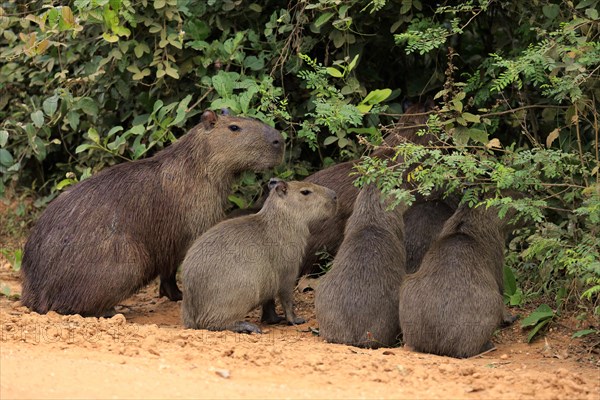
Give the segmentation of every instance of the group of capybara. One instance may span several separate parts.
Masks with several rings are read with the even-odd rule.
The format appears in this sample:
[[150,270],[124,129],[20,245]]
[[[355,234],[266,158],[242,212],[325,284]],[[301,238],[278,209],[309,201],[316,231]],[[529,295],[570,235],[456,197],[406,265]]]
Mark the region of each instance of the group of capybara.
[[[497,210],[459,206],[455,199],[442,197],[420,198],[410,206],[401,203],[393,209],[374,183],[359,189],[354,186],[353,166],[357,161],[348,161],[320,171],[299,182],[270,179],[265,200],[257,213],[227,218],[225,214],[229,192],[236,177],[245,170],[266,170],[283,162],[284,140],[278,131],[256,120],[204,111],[200,123],[180,139],[152,157],[111,167],[61,193],[47,208],[33,228],[25,246],[22,267],[22,303],[34,311],[109,317],[117,304],[160,276],[160,296],[182,301],[182,324],[188,328],[261,333],[259,325],[243,320],[249,311],[261,305],[263,323],[301,324],[305,321],[294,313],[293,292],[298,275],[315,272],[316,252],[324,248],[336,257],[330,270],[321,278],[315,294],[315,305],[320,334],[326,341],[367,347],[394,346],[401,336],[407,346],[417,351],[466,358],[489,348],[491,335],[501,322],[507,320],[503,305],[503,250],[509,224],[498,218]],[[384,137],[385,145],[375,150],[373,156],[389,157],[389,147],[404,141],[424,143],[432,138],[414,135],[418,128],[408,126]],[[422,124],[426,117],[419,114],[414,118],[404,118],[403,123]],[[176,274],[180,265],[183,294],[177,286]],[[277,315],[275,304],[278,298],[285,316]]]

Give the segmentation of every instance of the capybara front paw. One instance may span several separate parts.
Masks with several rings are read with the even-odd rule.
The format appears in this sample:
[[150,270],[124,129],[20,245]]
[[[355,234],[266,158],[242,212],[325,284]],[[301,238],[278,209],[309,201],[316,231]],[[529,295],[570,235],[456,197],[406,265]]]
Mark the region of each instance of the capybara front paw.
[[304,318],[300,317],[294,317],[293,319],[288,321],[288,324],[291,325],[298,325],[306,323],[306,321]]
[[234,332],[239,333],[243,333],[252,334],[250,333],[262,334],[262,330],[256,325],[252,323],[245,321],[240,321],[235,323],[231,329]]
[[286,318],[282,316],[275,314],[273,315],[263,315],[261,318],[261,322],[272,325],[275,324],[281,323],[281,322],[286,320]]

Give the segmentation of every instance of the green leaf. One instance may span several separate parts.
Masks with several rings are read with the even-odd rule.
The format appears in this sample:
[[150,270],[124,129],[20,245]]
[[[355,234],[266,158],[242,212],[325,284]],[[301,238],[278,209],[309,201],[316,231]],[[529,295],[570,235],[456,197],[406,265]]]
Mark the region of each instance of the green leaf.
[[119,38],[118,35],[115,35],[108,32],[104,32],[102,36],[104,40],[105,40],[110,43],[113,43],[118,42]]
[[17,272],[20,271],[22,263],[23,254],[23,250],[19,249],[18,249],[14,251],[12,259],[12,267],[13,271]]
[[463,112],[465,113],[462,113],[462,116],[466,121],[474,123],[480,123],[480,117],[479,115],[475,115],[467,112]]
[[218,74],[212,77],[212,82],[213,86],[219,95],[224,98],[228,98],[232,95],[235,86],[235,82],[240,76],[236,73],[221,71]]
[[580,9],[588,7],[596,4],[598,0],[584,0],[580,2],[575,6],[576,9]]
[[91,116],[97,116],[99,111],[98,107],[96,103],[92,98],[88,97],[81,97],[77,102],[77,107],[83,111],[85,113]]
[[385,100],[392,94],[392,90],[388,88],[384,89],[382,89],[374,90],[367,94],[367,95],[361,103],[364,104],[368,104],[372,105],[381,103]]
[[260,13],[262,12],[262,8],[259,4],[255,3],[252,3],[247,7],[251,10],[255,12]]
[[233,195],[229,195],[228,198],[229,201],[233,203],[239,208],[241,209],[246,208],[246,203],[244,199],[240,197]]
[[554,315],[554,313],[550,307],[546,304],[542,304],[531,314],[522,320],[521,325],[522,328],[528,327],[537,324],[541,321],[547,319],[551,319]]
[[332,12],[326,12],[322,14],[315,20],[314,25],[318,28],[319,28],[333,17],[334,13]]
[[137,135],[141,135],[145,133],[146,129],[144,125],[135,125],[129,130],[132,134]]
[[359,104],[355,107],[359,110],[358,111],[364,114],[369,112],[372,109],[373,105],[371,104]]
[[542,7],[542,12],[548,19],[553,20],[559,15],[560,11],[560,6],[557,4],[547,4]]
[[75,149],[75,153],[78,154],[90,148],[94,147],[94,144],[86,143],[80,145]]
[[46,157],[47,154],[46,149],[46,145],[43,140],[39,137],[35,136],[32,141],[31,146],[37,159],[42,162]]
[[33,123],[37,128],[41,128],[44,124],[44,113],[40,110],[38,110],[30,114],[31,120],[32,118]]
[[166,4],[166,1],[164,0],[155,0],[154,3],[154,8],[158,10],[159,9],[164,8]]
[[517,290],[516,279],[513,272],[511,268],[507,266],[505,266],[503,271],[504,273],[504,288],[505,294],[511,295],[515,294]]
[[359,54],[357,54],[349,64],[347,68],[348,71],[352,71],[355,67],[359,57]]
[[336,78],[341,78],[343,77],[343,73],[338,70],[337,68],[331,67],[327,67],[326,70],[329,75]]
[[9,135],[8,131],[4,130],[0,130],[0,147],[4,147],[6,145]]
[[595,329],[587,329],[583,330],[580,330],[576,332],[572,335],[573,338],[577,338],[585,336],[591,334],[595,334],[599,333],[599,331]]
[[165,69],[166,74],[170,76],[175,79],[179,79],[179,74],[176,68],[170,67],[172,66],[167,66]]
[[551,319],[547,319],[538,324],[532,329],[527,338],[527,342],[529,343],[540,330],[551,322]]
[[599,16],[598,10],[594,8],[590,8],[586,10],[585,13],[588,18],[592,20],[597,20]]
[[100,142],[100,138],[98,133],[96,129],[92,128],[90,128],[87,133],[88,135],[89,140],[90,140],[95,143],[99,143]]
[[259,71],[263,69],[264,67],[264,61],[262,58],[258,58],[255,56],[249,56],[244,59],[244,66],[254,71]]
[[137,80],[141,80],[145,77],[151,75],[151,72],[149,68],[146,68],[136,73],[132,76],[132,79]]
[[474,141],[483,144],[487,144],[489,140],[488,139],[488,135],[486,131],[480,129],[472,128],[471,128],[467,130],[467,132],[468,136]]
[[65,187],[69,186],[77,182],[73,179],[67,178],[62,180],[56,185],[56,189],[60,191],[61,190]]
[[53,116],[57,109],[58,105],[58,97],[59,96],[55,95],[49,98],[48,98],[43,102],[42,107],[44,111],[45,114],[49,116]]
[[79,125],[80,121],[80,116],[78,112],[74,111],[69,111],[71,112],[68,112],[65,118],[69,124],[72,130],[76,130]]
[[331,144],[337,141],[338,139],[338,137],[336,136],[330,136],[326,138],[325,139],[323,142],[324,145],[326,146]]
[[9,151],[5,149],[0,149],[0,165],[2,165],[6,167],[11,166],[13,163],[13,157]]
[[342,148],[346,147],[349,142],[347,138],[343,137],[338,139],[338,145],[341,149]]
[[144,42],[139,42],[134,48],[134,52],[137,58],[141,58],[142,57],[144,53],[150,53],[150,50],[148,45]]
[[451,101],[451,102],[454,109],[460,113],[463,111],[463,105],[461,101],[457,98],[456,98]]

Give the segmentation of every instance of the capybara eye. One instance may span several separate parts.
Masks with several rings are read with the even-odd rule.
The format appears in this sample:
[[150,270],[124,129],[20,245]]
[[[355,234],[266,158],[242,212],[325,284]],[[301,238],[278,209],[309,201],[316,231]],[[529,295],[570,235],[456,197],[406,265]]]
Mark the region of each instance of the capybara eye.
[[306,196],[312,193],[313,192],[307,189],[303,189],[305,190],[301,190],[301,194],[305,196]]
[[234,132],[240,130],[240,127],[234,124],[229,126],[229,130]]

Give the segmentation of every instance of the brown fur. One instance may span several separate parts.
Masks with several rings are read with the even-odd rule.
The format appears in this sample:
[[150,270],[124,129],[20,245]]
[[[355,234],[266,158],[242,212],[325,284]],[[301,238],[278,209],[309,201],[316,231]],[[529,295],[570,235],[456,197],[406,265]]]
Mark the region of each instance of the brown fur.
[[275,297],[279,297],[288,322],[294,324],[305,322],[293,313],[293,291],[300,261],[305,250],[310,224],[327,218],[335,213],[336,205],[335,193],[324,187],[305,182],[278,182],[259,213],[224,221],[209,230],[193,243],[183,262],[184,299],[182,312],[184,324],[187,328],[221,330],[228,329],[240,332],[261,332],[256,325],[242,320],[251,309],[271,302]]
[[[356,162],[360,162],[355,160],[341,163],[317,172],[304,180],[327,187],[338,193],[338,211],[336,215],[321,225],[311,227],[311,235],[301,269],[301,274],[320,273],[318,265],[319,259],[316,253],[325,248],[329,254],[335,255],[342,242],[345,224],[352,212],[354,204],[360,190],[353,185],[356,176],[350,175]],[[452,214],[456,208],[453,202],[434,199],[427,200],[419,198],[404,214],[406,232],[405,239],[405,245],[407,257],[407,269],[410,273],[416,270],[430,243],[440,231],[443,224]],[[418,104],[406,109],[407,116],[402,118],[398,123],[398,127],[383,139],[389,146],[393,146],[405,140],[413,141],[422,144],[429,140],[435,140],[430,136],[419,136],[415,134],[427,121],[428,115],[409,116],[409,114],[422,114],[428,110],[428,104]],[[384,148],[375,151],[373,155],[380,157],[386,157],[390,155]]]
[[386,205],[381,199],[381,193],[373,184],[362,189],[356,200],[353,212],[348,220],[344,235],[344,239],[334,260],[332,268],[320,280],[315,295],[316,316],[319,324],[320,336],[329,342],[374,348],[394,345],[400,332],[398,318],[397,293],[405,273],[404,225],[403,214],[406,208],[402,203],[392,211],[386,211]]
[[192,241],[224,217],[223,211],[232,182],[244,169],[260,170],[273,167],[282,161],[284,146],[283,139],[279,132],[253,119],[224,116],[217,117],[211,110],[203,114],[201,123],[173,144],[147,159],[115,165],[78,184],[52,202],[37,222],[25,246],[22,270],[23,288],[22,302],[34,311],[45,313],[51,310],[67,314],[101,315],[159,275],[161,279],[161,293],[174,300],[181,299],[181,294],[175,282],[175,272]]
[[504,309],[502,296],[503,288],[503,266],[507,219],[499,220],[496,209],[480,207],[472,209],[462,205],[445,224],[439,236],[427,252],[418,271],[405,279],[399,291],[399,310],[400,324],[406,345],[417,351],[462,358],[475,355],[490,347],[490,336],[503,320]]

